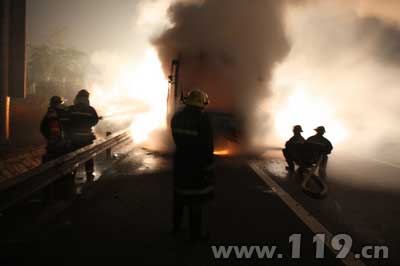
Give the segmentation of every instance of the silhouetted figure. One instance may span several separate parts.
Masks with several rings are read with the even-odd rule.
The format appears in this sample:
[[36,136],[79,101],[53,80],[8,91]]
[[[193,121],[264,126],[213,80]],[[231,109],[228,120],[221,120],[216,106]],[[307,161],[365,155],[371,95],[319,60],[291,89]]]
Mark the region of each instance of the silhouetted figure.
[[306,141],[306,146],[308,151],[309,150],[313,153],[317,155],[318,157],[322,156],[322,160],[319,165],[319,173],[318,173],[320,177],[326,177],[326,170],[328,159],[328,154],[330,154],[333,148],[333,147],[330,141],[324,137],[322,136],[324,135],[326,131],[324,127],[320,126],[315,129],[314,129],[317,133],[313,136],[309,137]]
[[294,135],[287,141],[285,145],[285,149],[283,149],[283,154],[285,158],[288,165],[286,168],[288,171],[293,172],[295,169],[295,162],[299,162],[301,156],[302,146],[304,144],[305,140],[302,136],[301,134],[303,131],[300,125],[297,125],[293,127],[293,131]]
[[[47,111],[41,122],[40,128],[41,134],[46,138],[46,152],[42,159],[43,163],[53,160],[67,153],[72,149],[66,133],[69,125],[69,114],[66,106],[64,106],[62,98],[58,96],[51,97],[49,106]],[[68,197],[72,194],[71,189],[74,183],[74,173],[69,173],[55,182],[48,185],[44,190],[44,202],[47,203],[52,201],[57,198]]]
[[62,98],[58,96],[53,96],[50,100],[49,106],[47,111],[41,122],[40,127],[41,134],[43,135],[46,140],[46,153],[43,157],[43,162],[47,162],[67,153],[69,149],[68,144],[68,140],[66,134],[67,127],[69,123],[69,116],[68,111],[63,102]]
[[213,197],[214,187],[212,180],[210,180],[212,176],[211,168],[213,161],[213,137],[211,125],[209,117],[203,110],[208,103],[208,96],[201,91],[193,90],[185,100],[185,107],[174,115],[171,122],[171,126],[173,138],[176,145],[176,150],[174,156],[174,197],[173,220],[173,232],[180,232],[184,208],[186,205],[189,210],[190,235],[192,240],[198,240],[203,237],[202,232],[202,209],[206,207],[206,202]]
[[[89,99],[89,92],[85,90],[80,90],[77,95],[74,101],[74,105],[73,105],[68,108],[70,117],[70,121],[68,131],[68,136],[71,141],[73,149],[75,150],[91,144],[96,138],[91,128],[98,124],[99,118],[95,109],[90,106]],[[91,159],[85,163],[86,174],[88,181],[92,181],[94,178],[94,163],[93,159]]]

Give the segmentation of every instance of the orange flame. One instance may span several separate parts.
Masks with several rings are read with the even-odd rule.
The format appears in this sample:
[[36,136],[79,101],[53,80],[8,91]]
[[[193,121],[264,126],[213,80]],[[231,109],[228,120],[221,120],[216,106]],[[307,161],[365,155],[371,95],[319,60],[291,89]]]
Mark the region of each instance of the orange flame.
[[236,144],[228,140],[224,139],[220,139],[216,145],[217,147],[214,148],[214,155],[221,156],[228,156],[232,155],[236,153],[238,148]]
[[232,154],[232,152],[228,149],[219,149],[221,150],[217,149],[219,150],[214,150],[214,155],[221,156],[227,156]]
[[[92,102],[104,116],[111,116],[115,113],[122,113],[126,110],[128,110],[127,116],[131,118],[130,132],[135,144],[142,144],[150,140],[151,133],[157,130],[166,128],[166,111],[167,87],[168,83],[164,76],[159,59],[155,50],[150,47],[146,52],[145,56],[139,64],[134,64],[126,65],[122,64],[114,67],[118,69],[117,74],[112,76],[113,83],[109,86],[104,87],[94,83],[92,90]],[[114,123],[119,119],[126,118],[126,116],[117,116],[112,118]],[[138,106],[137,110],[129,111],[136,106]]]

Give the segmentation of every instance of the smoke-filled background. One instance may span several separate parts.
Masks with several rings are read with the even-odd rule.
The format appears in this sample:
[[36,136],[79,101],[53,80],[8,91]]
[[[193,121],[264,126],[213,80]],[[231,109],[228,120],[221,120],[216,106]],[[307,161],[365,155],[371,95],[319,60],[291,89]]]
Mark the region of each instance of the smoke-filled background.
[[279,138],[290,135],[289,128],[292,124],[299,123],[305,127],[306,134],[312,134],[312,128],[321,124],[327,126],[327,136],[340,148],[355,155],[398,163],[400,148],[398,137],[400,135],[399,120],[400,108],[398,103],[400,98],[399,83],[400,50],[399,1],[304,1],[300,4],[290,5],[286,14],[286,32],[291,44],[291,50],[284,62],[275,69],[273,87],[274,91],[269,110],[274,118],[275,134]]
[[398,139],[400,129],[397,125],[400,112],[398,87],[400,48],[400,38],[398,8],[400,4],[396,1],[337,1],[202,1],[180,2],[171,6],[168,13],[172,26],[153,42],[157,48],[166,74],[173,58],[181,58],[183,67],[181,83],[184,89],[203,88],[209,93],[213,102],[211,109],[233,112],[245,118],[247,130],[254,144],[282,145],[284,140],[290,137],[292,125],[302,124],[306,135],[313,135],[313,128],[323,124],[327,129],[327,135],[337,147],[354,154],[397,162],[399,148]]
[[[313,128],[320,125],[326,126],[328,135],[337,150],[399,164],[399,105],[400,21],[398,1],[350,0],[323,1],[313,0],[293,1],[197,0],[128,0],[118,1],[104,0],[66,1],[28,0],[28,39],[31,44],[49,43],[58,47],[73,47],[87,54],[92,69],[82,84],[92,92],[92,102],[100,114],[110,117],[100,126],[107,130],[129,125],[138,144],[147,140],[160,140],[154,132],[166,129],[166,116],[167,78],[172,58],[180,58],[182,63],[181,86],[186,91],[196,87],[206,90],[211,98],[210,110],[230,112],[245,120],[245,130],[252,144],[281,146],[290,135],[293,124],[302,124],[307,136],[313,134]],[[66,94],[75,89],[64,88]]]
[[[167,12],[172,26],[153,41],[163,65],[164,73],[168,74],[170,70],[170,62],[176,58],[180,59],[182,67],[180,75],[180,86],[185,92],[195,88],[204,89],[209,95],[211,103],[208,109],[232,113],[244,119],[246,128],[252,128],[260,122],[256,116],[257,107],[261,104],[261,100],[270,96],[269,85],[273,69],[278,62],[283,59],[289,50],[288,44],[284,31],[284,2],[269,0],[259,1],[222,0],[218,1],[202,1],[180,2],[173,4]],[[269,119],[263,116],[263,120]]]
[[[169,3],[165,1],[142,1],[122,0],[117,2],[109,0],[75,0],[69,1],[33,0],[28,2],[28,39],[30,55],[30,65],[28,74],[31,97],[46,96],[40,102],[42,114],[45,110],[49,96],[58,94],[67,98],[67,105],[72,104],[75,94],[81,89],[88,89],[91,94],[91,103],[104,118],[95,129],[99,136],[108,131],[116,131],[127,127],[131,129],[133,139],[137,144],[142,143],[151,138],[151,134],[166,127],[166,100],[168,89],[168,84],[165,78],[156,52],[150,44],[150,38],[161,31],[168,22],[165,15]],[[68,77],[75,72],[83,73],[83,77],[77,82],[70,81]],[[86,63],[82,66],[81,57]],[[77,58],[76,53],[82,56]]]

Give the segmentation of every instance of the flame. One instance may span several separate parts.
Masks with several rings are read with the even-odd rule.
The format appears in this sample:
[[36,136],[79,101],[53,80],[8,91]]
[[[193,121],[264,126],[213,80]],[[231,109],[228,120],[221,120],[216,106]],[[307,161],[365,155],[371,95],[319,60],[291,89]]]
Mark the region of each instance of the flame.
[[214,148],[214,155],[221,156],[226,156],[233,155],[237,152],[238,148],[236,144],[226,139],[220,139],[214,144],[216,145]]
[[[137,74],[138,75],[132,77],[139,85],[142,89],[141,94],[142,100],[146,102],[150,107],[148,112],[137,115],[132,123],[130,128],[133,139],[136,143],[142,143],[148,140],[151,133],[157,129],[161,128],[166,129],[166,123],[168,83],[164,76],[160,62],[155,51],[154,50],[150,50],[147,56],[145,63]],[[135,96],[135,92],[131,90],[131,96]]]
[[166,116],[167,108],[166,104],[168,83],[163,74],[160,62],[154,49],[150,48],[146,51],[144,59],[139,65],[117,65],[118,70],[112,78],[113,82],[108,86],[104,87],[97,84],[93,85],[91,98],[94,106],[100,110],[103,116],[110,116],[115,123],[128,117],[131,122],[129,129],[134,142],[140,144],[148,141],[151,133],[156,130],[166,128]]
[[279,108],[275,116],[275,127],[279,137],[282,140],[286,140],[292,136],[292,130],[293,126],[298,124],[302,126],[305,136],[310,136],[315,134],[314,128],[322,125],[326,127],[327,131],[327,136],[332,142],[337,143],[344,141],[348,137],[348,132],[341,122],[335,115],[334,109],[332,107],[329,102],[322,98],[313,95],[307,94],[305,88],[299,85],[294,91],[294,92],[287,100],[286,104]]
[[230,150],[228,149],[223,149],[219,150],[214,150],[214,155],[223,156],[231,155],[232,154]]

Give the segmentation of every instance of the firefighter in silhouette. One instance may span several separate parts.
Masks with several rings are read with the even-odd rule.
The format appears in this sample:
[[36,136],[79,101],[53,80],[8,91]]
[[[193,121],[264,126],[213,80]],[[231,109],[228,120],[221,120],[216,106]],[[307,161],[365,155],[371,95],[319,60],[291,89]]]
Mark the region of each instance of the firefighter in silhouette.
[[[74,100],[74,104],[68,108],[69,110],[70,121],[69,126],[68,135],[71,141],[72,146],[74,150],[81,148],[88,145],[92,144],[96,137],[91,129],[99,122],[99,118],[95,109],[90,106],[89,97],[89,92],[85,90],[80,90]],[[94,178],[94,163],[93,159],[91,159],[85,163],[86,176],[88,181],[92,181]]]
[[303,131],[301,125],[297,125],[293,127],[293,133],[294,135],[287,141],[285,145],[285,149],[283,149],[283,154],[285,158],[288,165],[286,168],[289,172],[293,172],[295,168],[295,162],[299,162],[301,154],[302,146],[304,144],[305,140],[301,134]]
[[68,111],[63,102],[62,98],[58,96],[51,97],[48,109],[40,124],[40,129],[41,133],[46,140],[46,153],[43,157],[43,163],[54,159],[68,152],[68,141],[66,133],[69,122],[69,118]]
[[320,177],[326,177],[326,170],[328,159],[328,154],[330,154],[333,148],[333,147],[330,141],[323,136],[324,135],[326,131],[324,127],[320,126],[315,129],[314,129],[317,133],[306,140],[306,145],[307,149],[311,151],[315,154],[317,154],[317,158],[322,156],[321,161],[319,165],[319,168],[318,173]]
[[176,145],[176,150],[174,156],[174,195],[173,218],[173,233],[180,232],[184,208],[187,205],[189,212],[190,236],[191,240],[196,241],[206,236],[202,230],[202,211],[206,209],[208,201],[213,197],[214,185],[212,172],[213,158],[213,135],[210,120],[208,115],[204,110],[208,103],[208,95],[199,90],[192,90],[184,101],[185,107],[174,114],[171,122],[171,126],[173,138]]
[[[62,97],[57,96],[51,97],[49,106],[47,111],[41,122],[40,127],[41,134],[43,135],[46,140],[46,152],[42,159],[43,163],[53,160],[69,152],[71,147],[68,139],[67,132],[69,121],[69,116],[67,108],[63,103]],[[60,197],[68,197],[73,194],[71,193],[74,183],[74,175],[70,173],[50,184],[43,190],[44,202],[46,203]]]

